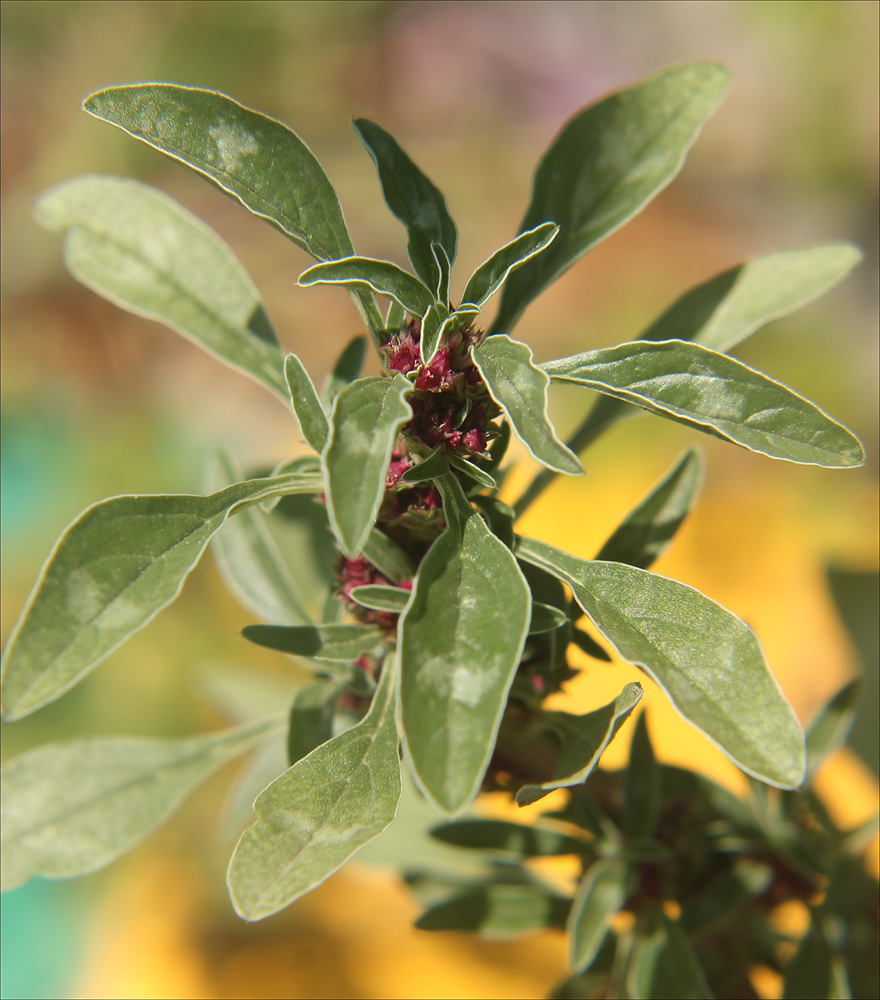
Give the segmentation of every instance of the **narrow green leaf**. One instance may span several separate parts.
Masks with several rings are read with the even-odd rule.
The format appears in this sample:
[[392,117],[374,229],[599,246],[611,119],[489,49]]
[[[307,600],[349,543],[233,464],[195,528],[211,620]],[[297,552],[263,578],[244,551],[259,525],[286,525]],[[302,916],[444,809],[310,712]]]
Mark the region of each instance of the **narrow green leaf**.
[[472,305],[479,308],[504,284],[509,275],[546,249],[553,241],[559,232],[559,227],[553,222],[544,222],[524,232],[503,246],[475,270],[467,282],[461,298],[462,305]]
[[395,332],[399,331],[403,324],[406,314],[404,309],[399,303],[392,299],[389,303],[384,325],[386,331]]
[[397,733],[394,716],[395,673],[390,659],[386,664],[369,711],[360,723],[311,752],[271,784],[254,802],[258,822],[243,833],[231,859],[227,879],[234,908],[245,920],[257,920],[278,912],[340,868],[352,855],[383,832],[395,819],[401,791]]
[[434,303],[434,295],[422,281],[391,262],[356,256],[348,256],[343,258],[314,265],[301,274],[298,280],[299,286],[308,287],[318,284],[335,284],[366,288],[397,301],[407,312],[422,317]]
[[629,514],[604,544],[596,556],[597,560],[620,562],[646,569],[664,552],[693,506],[703,481],[703,461],[700,453],[693,449],[688,449],[671,470]]
[[463,819],[433,827],[430,832],[431,837],[446,844],[466,848],[496,852],[518,858],[559,856],[584,853],[588,848],[585,842],[553,829],[499,820]]
[[376,626],[352,623],[348,624],[327,624],[316,626],[282,626],[260,625],[247,626],[241,631],[244,638],[258,645],[295,656],[302,656],[324,661],[353,662],[360,656],[375,649],[382,639],[382,632]]
[[567,928],[569,963],[573,973],[581,973],[587,970],[595,959],[610,929],[610,921],[622,907],[626,899],[629,876],[627,867],[619,861],[599,860],[589,867],[583,878],[573,901]]
[[547,414],[547,392],[549,377],[534,365],[532,350],[525,344],[512,340],[503,333],[486,339],[482,344],[472,349],[471,355],[492,397],[506,414],[517,436],[532,456],[547,467],[568,475],[579,475],[584,471],[579,459],[559,440]]
[[457,480],[451,474],[437,481],[441,489],[447,526],[423,559],[414,583],[412,601],[398,623],[398,643],[401,666],[401,718],[407,752],[417,781],[428,797],[450,814],[462,810],[476,794],[491,755],[509,689],[525,643],[531,607],[529,588],[510,550],[489,531],[480,515],[470,506]]
[[399,614],[403,611],[411,595],[411,591],[401,588],[377,585],[364,585],[352,589],[348,595],[354,602],[363,607],[375,610]]
[[623,832],[630,841],[653,837],[660,812],[662,801],[662,770],[654,756],[646,721],[646,711],[642,711],[636,723],[631,745],[629,760],[624,777],[624,797]]
[[329,409],[336,394],[353,381],[360,375],[365,358],[366,338],[359,334],[350,340],[340,354],[330,375],[327,380],[322,393],[325,405]]
[[679,924],[668,919],[657,906],[648,916],[647,925],[641,934],[637,934],[626,978],[627,994],[647,1000],[667,1000],[672,997],[688,1000],[710,1000],[713,996],[690,940]]
[[287,757],[289,765],[293,765],[317,748],[332,738],[336,704],[340,694],[340,689],[331,683],[323,681],[307,685],[297,691],[290,711],[287,741]]
[[428,365],[433,359],[440,345],[444,335],[456,321],[449,315],[445,305],[436,302],[431,304],[423,316],[422,320],[419,344],[419,354],[423,365]]
[[320,454],[324,448],[330,431],[327,417],[310,377],[298,357],[293,353],[286,357],[284,364],[284,372],[289,394],[290,401],[305,440],[312,449]]
[[[288,567],[268,528],[266,515],[257,504],[243,511],[211,539],[211,550],[218,569],[228,589],[243,606],[261,620],[286,625],[311,624],[312,620]],[[217,451],[208,459],[202,485],[206,492],[214,493],[243,479],[241,471],[228,453]]]
[[96,872],[138,844],[165,821],[191,791],[224,763],[277,735],[281,727],[279,720],[263,721],[240,728],[183,739],[166,740],[129,737],[95,737],[42,745],[7,761],[0,772],[2,823],[2,890],[22,885],[35,875],[51,878],[66,878]]
[[586,252],[633,217],[675,177],[706,119],[712,114],[724,95],[729,74],[715,63],[703,62],[669,68],[633,87],[611,95],[577,113],[561,130],[540,162],[535,175],[531,202],[520,227],[521,233],[549,220],[558,223],[561,233],[551,248],[528,263],[507,281],[492,332],[509,331],[523,311],[536,296]]
[[333,260],[352,254],[352,245],[336,194],[317,160],[298,136],[280,122],[251,110],[215,91],[162,83],[145,83],[102,89],[86,98],[82,106],[88,113],[118,127],[204,176],[252,212],[273,224],[318,260]]
[[844,964],[840,956],[834,953],[823,928],[820,915],[814,910],[811,914],[811,922],[807,934],[802,938],[797,950],[785,967],[782,994],[782,1000],[849,1000],[852,996]]
[[609,654],[599,645],[593,637],[580,629],[574,628],[572,636],[572,642],[583,652],[593,658],[610,663],[611,658]]
[[731,358],[696,344],[679,341],[652,342],[637,341],[540,365],[553,381],[568,382],[599,391],[770,457],[832,468],[858,466],[865,456],[859,439],[813,404],[785,386]]
[[279,477],[239,483],[208,496],[121,496],[90,506],[60,537],[41,572],[34,589],[4,651],[2,667],[3,714],[9,719],[19,718],[58,698],[177,597],[184,582],[210,539],[232,512],[272,496],[303,492],[318,492],[323,488],[321,477],[314,474],[290,474]]
[[662,687],[679,713],[715,743],[738,767],[759,780],[784,788],[798,788],[805,774],[805,741],[798,721],[766,664],[756,635],[739,619],[691,587],[625,564],[582,560],[535,540],[520,538],[516,554],[556,575],[567,584],[587,616],[623,659],[642,668]]
[[855,679],[842,687],[827,704],[823,706],[811,721],[806,731],[807,767],[807,784],[825,758],[845,743],[853,724],[862,692],[862,680]]
[[551,605],[533,601],[529,631],[529,635],[541,634],[556,630],[566,624],[569,620],[566,614],[558,608]]
[[449,304],[450,292],[451,262],[444,248],[440,243],[432,242],[431,251],[436,263],[439,275],[434,286],[430,286],[434,292],[436,300],[445,306]]
[[127,311],[164,323],[220,360],[243,372],[285,400],[282,353],[261,303],[258,292],[229,247],[203,223],[162,192],[132,180],[90,175],[67,181],[44,194],[36,204],[36,220],[49,229],[65,233],[64,256],[67,269],[86,286]]
[[396,584],[410,579],[415,575],[415,570],[408,556],[389,538],[380,531],[374,527],[369,536],[362,552],[363,556],[385,576]]
[[856,247],[846,243],[830,243],[809,248],[772,253],[755,258],[722,273],[686,293],[655,321],[640,339],[659,341],[674,339],[692,341],[721,352],[726,352],[765,325],[814,301],[844,278],[861,260],[863,255]]
[[453,453],[448,453],[449,464],[463,473],[469,478],[485,488],[494,490],[498,490],[498,483],[491,475],[482,469],[475,463],[467,459]]
[[532,804],[558,788],[581,784],[596,767],[602,754],[642,697],[642,688],[637,682],[626,685],[614,701],[595,711],[581,715],[574,715],[563,712],[544,712],[545,718],[561,738],[561,751],[551,780],[537,785],[524,785],[516,793],[516,802],[520,807]]
[[427,286],[434,288],[436,279],[436,265],[431,250],[431,243],[438,242],[445,252],[449,262],[453,262],[456,254],[457,231],[442,194],[423,172],[418,168],[389,133],[371,121],[361,118],[353,122],[354,128],[376,165],[385,200],[390,210],[405,226],[408,236],[408,254],[416,272]]
[[449,469],[449,455],[444,449],[438,448],[422,460],[405,471],[400,478],[402,482],[410,484],[417,484],[430,481],[446,474]]
[[552,927],[563,927],[568,913],[569,901],[538,885],[506,885],[492,884],[462,893],[429,908],[414,924],[417,929],[429,931],[454,931],[476,933],[486,939],[506,939]]
[[331,434],[322,456],[322,465],[325,473],[327,505],[330,524],[343,551],[353,557],[361,551],[369,536],[385,491],[385,476],[393,447],[403,423],[412,416],[412,410],[404,396],[412,390],[412,384],[399,373],[392,379],[372,377],[357,380],[339,393],[334,403],[331,418]]

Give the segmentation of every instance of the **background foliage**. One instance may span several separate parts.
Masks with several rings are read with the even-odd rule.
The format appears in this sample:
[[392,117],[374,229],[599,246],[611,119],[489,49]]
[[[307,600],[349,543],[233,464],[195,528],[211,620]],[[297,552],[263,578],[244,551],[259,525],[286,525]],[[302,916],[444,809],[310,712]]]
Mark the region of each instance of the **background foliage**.
[[[740,355],[824,405],[865,440],[869,465],[844,477],[767,462],[708,442],[709,480],[701,507],[658,570],[702,589],[746,619],[761,636],[773,669],[803,720],[856,665],[825,588],[824,564],[876,567],[876,20],[875,3],[649,4],[205,3],[51,4],[3,4],[3,634],[8,633],[45,551],[71,517],[92,500],[122,492],[197,490],[204,451],[220,444],[257,463],[291,451],[295,428],[270,398],[155,325],[124,315],[76,286],[62,270],[55,240],[28,217],[35,194],[74,173],[97,170],[147,178],[209,222],[232,244],[259,286],[285,346],[297,349],[310,371],[322,372],[359,323],[350,305],[335,289],[299,291],[293,283],[308,258],[203,184],[76,111],[83,94],[109,83],[153,77],[218,88],[293,125],[319,155],[342,198],[355,242],[365,253],[404,259],[398,228],[382,209],[373,172],[345,119],[360,114],[384,123],[443,187],[460,223],[464,273],[511,236],[526,200],[531,165],[562,119],[595,96],[677,60],[720,57],[734,72],[734,87],[722,113],[709,125],[676,186],[551,290],[517,331],[542,361],[633,335],[677,293],[745,256],[811,241],[848,238],[868,249],[868,260],[843,289],[749,343]],[[416,907],[375,870],[346,871],[270,926],[241,929],[216,884],[226,845],[196,861],[186,846],[212,839],[216,794],[209,785],[160,837],[105,873],[78,884],[33,884],[4,900],[4,935],[4,995],[239,995],[541,995],[561,967],[560,942],[539,939],[509,947],[421,936],[408,927]],[[180,735],[214,724],[199,688],[199,667],[218,658],[264,667],[270,685],[276,660],[235,637],[248,616],[224,594],[207,560],[189,583],[181,601],[65,701],[4,734],[4,752],[88,731]],[[596,446],[586,481],[558,484],[532,511],[522,530],[574,552],[590,552],[682,448],[687,432],[660,421],[638,421]],[[665,760],[692,762],[690,735],[659,701],[652,705],[651,731]],[[862,794],[836,804],[856,821],[871,811],[875,787],[855,776],[848,785]],[[388,933],[376,941],[371,915],[378,906],[389,912]],[[696,736],[706,767],[735,780]],[[155,888],[173,879],[180,890],[172,902]],[[607,679],[609,700],[623,681],[619,666]],[[604,760],[612,767],[626,755],[625,741]],[[592,668],[591,703],[606,679]],[[836,784],[857,765],[839,763]]]

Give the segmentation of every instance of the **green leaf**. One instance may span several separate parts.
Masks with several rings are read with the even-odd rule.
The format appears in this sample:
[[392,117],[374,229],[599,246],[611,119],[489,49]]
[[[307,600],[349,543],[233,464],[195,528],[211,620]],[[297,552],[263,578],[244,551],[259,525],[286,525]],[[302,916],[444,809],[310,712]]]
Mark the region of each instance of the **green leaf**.
[[753,900],[763,895],[770,887],[774,879],[774,873],[771,865],[747,859],[737,862],[726,874],[715,878],[689,897],[681,912],[681,927],[698,941],[702,935],[712,934],[739,913]]
[[449,303],[450,295],[451,262],[442,245],[434,241],[431,245],[431,251],[436,263],[438,271],[438,277],[436,283],[432,287],[436,300],[445,306]]
[[323,661],[340,662],[352,662],[365,653],[373,651],[382,640],[382,632],[376,626],[352,623],[348,624],[328,624],[316,626],[285,626],[257,625],[247,626],[241,631],[244,638],[258,645],[295,656],[302,656]]
[[454,453],[448,453],[447,457],[450,465],[462,472],[470,479],[487,489],[498,490],[498,483],[491,475],[482,469],[475,463]]
[[587,633],[581,630],[576,628],[573,632],[571,641],[585,654],[601,661],[610,662],[611,658],[609,654],[598,644],[594,638]]
[[642,711],[636,723],[631,744],[629,760],[624,776],[624,808],[622,829],[628,840],[633,841],[643,838],[653,837],[662,805],[662,770],[654,756],[646,721],[646,711]]
[[365,608],[398,614],[403,611],[411,595],[409,590],[395,587],[376,585],[364,585],[352,589],[348,595],[354,602]]
[[350,556],[358,555],[368,539],[385,491],[385,477],[393,447],[403,423],[412,416],[412,410],[404,396],[412,390],[412,385],[403,375],[397,374],[394,378],[372,377],[357,380],[340,392],[335,400],[331,416],[331,434],[321,458],[327,485],[326,494],[328,514],[332,529],[343,551]]
[[534,458],[549,468],[570,475],[581,475],[584,470],[578,458],[559,440],[547,414],[547,400],[548,376],[533,364],[533,353],[527,345],[500,334],[486,339],[482,344],[473,348],[471,355],[492,397],[505,413],[519,439]]
[[418,168],[389,133],[371,121],[361,118],[353,122],[354,128],[376,165],[384,198],[390,210],[405,226],[408,236],[408,255],[418,276],[431,288],[435,287],[437,266],[430,245],[435,241],[442,246],[450,262],[454,261],[456,253],[457,231],[442,194],[423,172]]
[[614,701],[595,711],[581,715],[574,715],[563,712],[545,712],[544,717],[561,738],[561,751],[551,780],[535,785],[526,785],[517,790],[516,801],[520,807],[534,803],[556,789],[581,784],[596,767],[602,754],[642,697],[642,688],[637,682],[626,685]]
[[617,563],[582,560],[533,539],[519,539],[517,555],[558,576],[567,585],[590,620],[623,659],[640,667],[662,687],[680,714],[713,741],[738,767],[759,780],[783,788],[799,787],[805,772],[805,747],[799,723],[768,668],[756,635],[739,619],[691,587],[640,569]]
[[2,667],[3,714],[9,719],[22,717],[59,697],[175,599],[208,542],[232,512],[277,494],[321,491],[321,476],[297,473],[239,483],[208,496],[121,496],[88,507],[63,533],[49,557],[4,652]]
[[563,927],[568,913],[570,902],[541,886],[492,884],[462,893],[429,908],[415,923],[416,929],[430,931],[454,931],[476,933],[487,939],[506,939],[552,927]]
[[375,527],[369,535],[362,553],[364,557],[384,575],[390,580],[396,583],[411,579],[414,575],[415,570],[408,556],[389,538]]
[[402,482],[410,484],[417,484],[433,480],[446,474],[449,468],[449,454],[443,448],[438,448],[422,460],[405,471],[400,477]]
[[254,804],[258,822],[243,833],[231,859],[227,879],[234,908],[245,920],[257,920],[278,912],[340,868],[352,855],[383,832],[394,820],[402,791],[394,710],[395,672],[388,660],[368,713],[360,723],[309,753],[262,792]]
[[641,934],[637,934],[628,970],[626,983],[628,995],[649,1000],[667,1000],[672,997],[688,1000],[711,1000],[712,994],[691,942],[679,923],[669,920],[658,906],[648,914],[647,925]]
[[679,341],[652,342],[637,341],[540,365],[555,382],[568,382],[599,391],[770,457],[833,468],[857,466],[864,461],[864,453],[858,438],[812,403],[770,378],[727,356],[695,344]]
[[363,335],[357,335],[350,340],[340,354],[328,379],[323,391],[323,398],[328,409],[336,395],[339,391],[352,382],[359,376],[365,359],[366,339]]
[[464,819],[435,826],[430,832],[431,837],[450,845],[477,850],[485,850],[521,858],[582,854],[589,849],[585,843],[557,830],[499,820]]
[[445,305],[435,301],[425,312],[422,320],[419,344],[419,354],[423,365],[429,365],[439,347],[444,335],[452,326],[458,322],[458,318],[453,319],[448,313]]
[[492,533],[504,543],[508,548],[513,549],[514,543],[513,520],[513,513],[509,506],[496,498],[478,494],[471,499],[484,517]]
[[96,872],[138,844],[166,820],[192,790],[226,762],[278,734],[279,720],[263,721],[240,728],[183,739],[166,740],[130,737],[93,737],[39,746],[8,761],[2,767],[2,890],[22,885],[35,875],[51,878],[65,878]]
[[726,89],[728,73],[715,63],[701,62],[666,69],[634,87],[613,94],[579,112],[565,125],[542,158],[535,175],[531,202],[520,227],[521,233],[549,220],[558,223],[561,232],[552,247],[528,263],[507,281],[492,332],[509,331],[525,308],[536,296],[586,252],[633,217],[675,177],[706,119],[714,112]]
[[558,608],[550,605],[533,601],[529,631],[529,635],[542,634],[553,631],[565,625],[569,620],[566,614]]
[[610,921],[621,908],[626,900],[629,875],[626,865],[618,861],[600,860],[590,866],[581,882],[572,904],[567,929],[570,967],[574,973],[582,973],[593,963],[610,929]]
[[111,177],[85,176],[65,182],[44,194],[36,204],[36,219],[47,228],[65,233],[64,256],[67,269],[83,284],[125,310],[163,323],[227,364],[246,374],[285,400],[282,353],[255,288],[229,247],[201,222],[165,194],[139,182]]
[[407,312],[422,317],[434,303],[434,296],[430,289],[417,278],[391,262],[356,256],[348,256],[341,259],[315,265],[303,272],[298,279],[298,284],[304,288],[319,284],[337,284],[368,289],[397,301]]
[[504,283],[509,275],[546,249],[553,241],[559,232],[559,227],[553,222],[544,222],[524,232],[503,246],[475,270],[467,282],[460,303],[481,308],[485,303]]
[[455,813],[464,808],[476,794],[490,758],[506,700],[525,643],[531,607],[530,591],[511,551],[489,531],[480,515],[470,506],[458,481],[450,475],[436,481],[442,492],[447,527],[422,560],[414,585],[412,599],[398,626],[398,644],[401,667],[401,718],[407,753],[417,781],[427,796],[446,812]]
[[604,544],[596,556],[597,560],[620,562],[646,569],[664,552],[693,506],[703,481],[703,462],[700,453],[693,449],[688,449],[671,470],[629,514]]
[[862,683],[860,679],[856,679],[843,686],[827,704],[823,706],[810,723],[806,730],[807,770],[806,784],[810,784],[810,780],[823,760],[845,743],[853,724],[862,692]]
[[640,339],[659,341],[674,339],[692,341],[724,353],[770,322],[793,312],[818,298],[844,278],[861,261],[863,254],[855,247],[846,243],[830,243],[809,248],[772,253],[755,258],[722,273],[686,293],[655,321]]
[[311,380],[300,359],[293,353],[286,357],[284,364],[284,372],[291,403],[305,440],[312,449],[320,454],[324,449],[329,433],[329,425],[326,414]]
[[307,685],[297,691],[290,712],[287,745],[288,763],[292,766],[311,752],[332,738],[334,715],[341,689],[330,683],[323,681]]
[[[310,624],[312,620],[304,604],[286,563],[268,528],[266,514],[255,504],[243,511],[211,540],[211,550],[218,569],[230,593],[249,611],[262,620],[277,624],[294,625]],[[218,450],[208,459],[202,488],[213,493],[242,480],[241,471],[227,453]]]
[[282,123],[251,110],[215,91],[162,83],[145,83],[104,89],[87,97],[82,106],[88,113],[118,127],[209,179],[251,212],[269,221],[315,258],[330,261],[352,254],[353,248],[336,195],[321,166],[301,139]]

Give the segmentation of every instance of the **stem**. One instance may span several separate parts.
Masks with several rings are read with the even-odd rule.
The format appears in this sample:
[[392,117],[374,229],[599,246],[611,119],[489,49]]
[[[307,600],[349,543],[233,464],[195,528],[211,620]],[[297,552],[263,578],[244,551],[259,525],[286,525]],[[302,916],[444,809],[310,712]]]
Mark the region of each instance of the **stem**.
[[365,289],[351,289],[350,293],[367,327],[372,342],[377,352],[380,353],[379,331],[384,330],[384,324],[373,295]]

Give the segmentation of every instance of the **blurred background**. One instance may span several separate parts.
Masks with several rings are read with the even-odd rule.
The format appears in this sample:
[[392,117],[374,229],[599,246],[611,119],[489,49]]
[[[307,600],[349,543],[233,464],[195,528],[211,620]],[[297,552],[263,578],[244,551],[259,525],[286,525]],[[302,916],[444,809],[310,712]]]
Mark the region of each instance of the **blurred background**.
[[[453,296],[473,267],[514,234],[528,200],[533,166],[562,123],[584,104],[675,62],[711,57],[732,69],[732,89],[675,182],[639,217],[591,253],[527,311],[517,331],[541,360],[633,339],[681,292],[749,256],[828,240],[851,239],[867,253],[862,267],[824,299],[745,342],[736,356],[799,390],[859,434],[869,456],[863,469],[837,472],[774,462],[652,418],[620,424],[586,454],[587,477],[553,486],[527,514],[522,529],[587,558],[689,443],[702,447],[709,467],[702,500],[657,570],[697,587],[755,627],[781,685],[803,721],[866,662],[876,691],[878,523],[878,4],[874,2],[478,2],[52,2],[5,0],[2,14],[2,636],[8,636],[53,540],[85,506],[106,496],[139,492],[198,492],[204,454],[215,445],[230,448],[246,466],[272,465],[302,448],[295,423],[269,395],[158,325],[125,314],[77,285],[63,270],[58,235],[39,230],[29,214],[37,194],[84,171],[136,176],[162,188],[218,230],[254,277],[284,347],[296,350],[318,382],[359,324],[348,297],[332,289],[297,289],[295,280],[310,258],[199,178],[78,109],[83,97],[102,86],[153,79],[214,88],[289,124],[316,152],[337,190],[358,252],[405,262],[404,232],[384,208],[372,165],[349,125],[363,115],[385,126],[445,193],[461,235]],[[234,767],[208,782],[161,833],[102,873],[70,883],[34,882],[2,898],[2,997],[541,997],[565,972],[561,936],[489,944],[411,930],[417,907],[382,861],[395,851],[375,851],[372,865],[352,864],[283,914],[252,927],[237,921],[226,898],[223,872],[238,830],[222,829],[220,814]],[[224,722],[203,680],[213,663],[284,693],[298,677],[237,634],[249,617],[224,593],[210,559],[204,559],[177,602],[65,698],[2,731],[5,757],[50,739],[97,733],[180,736]],[[830,761],[818,780],[834,816],[853,824],[876,810],[876,696],[864,705],[854,746]],[[703,768],[734,788],[740,777],[723,757],[679,720],[647,683],[652,735],[666,760]],[[585,661],[566,698],[569,710],[588,711],[615,696],[634,669]],[[580,421],[588,394],[560,391],[552,406],[563,433]],[[624,763],[629,736],[625,731],[604,759],[609,768]],[[526,461],[512,483],[522,485],[535,470]],[[405,825],[393,850],[407,850]]]

